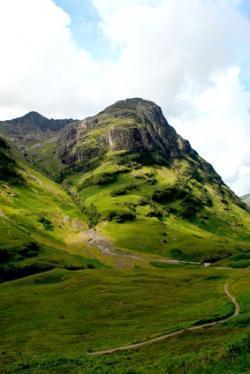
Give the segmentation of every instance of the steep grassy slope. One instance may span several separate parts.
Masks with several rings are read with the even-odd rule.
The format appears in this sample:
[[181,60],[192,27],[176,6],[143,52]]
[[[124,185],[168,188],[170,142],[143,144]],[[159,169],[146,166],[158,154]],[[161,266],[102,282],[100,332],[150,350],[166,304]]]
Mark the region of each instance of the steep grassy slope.
[[[173,168],[150,166],[132,170],[116,167],[111,164],[104,164],[99,168],[82,176],[74,176],[67,179],[67,185],[74,198],[87,216],[92,213],[96,215],[99,229],[110,237],[118,247],[176,257],[183,260],[198,260],[215,261],[221,258],[229,256],[237,250],[246,252],[249,247],[249,230],[250,220],[249,214],[233,202],[227,194],[227,190],[225,186],[224,203],[221,203],[221,195],[216,186],[189,181],[189,177],[185,176],[185,168],[182,169],[183,161],[178,161]],[[179,177],[180,183],[175,182]]]
[[0,138],[0,236],[1,280],[10,279],[36,272],[47,270],[57,266],[80,267],[85,267],[86,261],[82,257],[70,255],[63,251],[66,247],[65,238],[86,228],[82,215],[65,191],[53,182],[31,168],[23,160],[16,161],[15,153],[4,140]]
[[214,169],[193,150],[188,142],[180,137],[164,118],[159,107],[152,103],[138,99],[131,99],[114,104],[96,116],[69,126],[62,131],[58,144],[59,149],[58,156],[64,166],[61,170],[61,177],[64,186],[70,192],[89,220],[91,226],[97,225],[103,234],[108,235],[118,247],[125,249],[152,252],[185,260],[200,260],[213,262],[230,256],[238,252],[249,255],[250,225],[250,215],[246,206],[223,182]]

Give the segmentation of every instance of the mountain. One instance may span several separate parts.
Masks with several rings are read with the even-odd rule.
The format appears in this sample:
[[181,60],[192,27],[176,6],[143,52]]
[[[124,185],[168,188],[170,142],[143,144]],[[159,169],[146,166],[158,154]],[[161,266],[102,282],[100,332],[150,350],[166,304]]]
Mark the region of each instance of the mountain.
[[54,143],[60,180],[87,217],[95,215],[99,230],[113,241],[118,248],[150,252],[186,259],[209,261],[214,261],[231,255],[236,247],[244,249],[250,237],[250,218],[247,206],[228,188],[210,164],[203,160],[187,141],[177,134],[164,117],[160,108],[150,101],[135,98],[117,102],[95,116],[72,124],[62,129]]
[[250,206],[250,194],[246,194],[242,196],[241,195],[241,200],[248,206]]
[[[34,113],[28,114],[28,119],[18,119],[11,123],[12,127],[25,125],[27,138],[34,128],[39,128],[44,135],[44,140],[40,145],[36,144],[31,147],[25,146],[23,153],[27,161],[48,176],[61,183],[81,211],[84,220],[92,227],[96,226],[100,233],[109,238],[117,248],[152,253],[185,260],[214,262],[232,256],[236,250],[244,251],[247,247],[250,236],[250,215],[247,207],[225,184],[210,164],[200,157],[187,140],[183,139],[166,120],[160,108],[152,102],[137,98],[117,102],[96,115],[85,120],[67,123],[71,120],[59,121],[55,136],[51,136],[52,130],[48,130],[54,122]],[[19,133],[13,132],[15,143],[19,143]],[[32,122],[29,132],[27,125]]]
[[44,138],[45,133],[47,137],[60,130],[70,123],[75,122],[75,120],[71,119],[49,119],[36,112],[32,111],[21,117],[10,120],[2,121],[0,123],[0,130],[13,140],[15,143],[24,145],[27,144],[31,144]]
[[54,156],[53,143],[61,129],[62,129],[71,123],[77,122],[77,120],[69,119],[49,119],[36,112],[32,111],[21,117],[10,120],[0,122],[0,135],[4,136],[8,140],[15,144],[29,162],[39,168],[44,172],[46,171],[43,165],[44,153],[48,153],[51,167],[50,171],[53,175],[54,164],[53,163]]
[[140,99],[128,99],[116,103],[95,116],[73,123],[58,126],[56,130],[48,129],[43,117],[34,115],[22,135],[14,129],[23,125],[2,125],[8,130],[0,139],[0,313],[1,328],[0,351],[0,372],[7,373],[127,373],[146,373],[247,372],[249,365],[249,319],[250,214],[248,208],[226,185],[210,164],[203,160],[187,141],[177,134],[164,117],[160,108],[154,103]]

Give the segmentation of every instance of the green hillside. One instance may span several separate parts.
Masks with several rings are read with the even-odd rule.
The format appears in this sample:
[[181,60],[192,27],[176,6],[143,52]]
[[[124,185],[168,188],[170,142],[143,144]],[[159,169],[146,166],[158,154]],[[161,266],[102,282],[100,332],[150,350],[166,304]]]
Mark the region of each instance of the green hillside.
[[[250,313],[249,273],[250,257],[250,214],[248,208],[224,183],[213,167],[200,157],[185,139],[180,137],[168,123],[157,104],[139,99],[130,99],[116,103],[97,115],[78,122],[60,122],[52,129],[46,126],[56,125],[41,117],[36,125],[32,114],[32,131],[43,134],[29,144],[28,132],[24,142],[20,142],[20,134],[10,133],[7,125],[0,128],[0,177],[0,373],[52,373],[122,374],[187,373],[247,373],[250,366]],[[110,354],[94,355],[99,351],[119,348],[125,347],[123,351]],[[22,130],[23,122],[16,119],[14,123]],[[137,343],[144,345],[131,349],[126,347]],[[165,339],[157,339],[171,333],[176,333]]]
[[24,161],[16,159],[17,153],[0,137],[0,237],[1,279],[6,280],[58,267],[74,267],[84,268],[87,263],[83,257],[67,255],[67,236],[75,235],[86,227],[81,213],[73,203],[70,197],[62,188],[33,169]]
[[[64,187],[69,191],[86,216],[95,216],[94,221],[88,224],[97,226],[100,231],[111,239],[117,248],[153,253],[185,260],[213,262],[229,257],[238,252],[244,257],[249,248],[250,230],[250,215],[247,207],[223,182],[214,169],[193,150],[187,141],[183,140],[167,122],[156,104],[138,99],[132,99],[122,102],[118,102],[96,116],[64,129],[60,139],[58,156],[65,165],[61,172]],[[249,265],[248,259],[244,266]]]

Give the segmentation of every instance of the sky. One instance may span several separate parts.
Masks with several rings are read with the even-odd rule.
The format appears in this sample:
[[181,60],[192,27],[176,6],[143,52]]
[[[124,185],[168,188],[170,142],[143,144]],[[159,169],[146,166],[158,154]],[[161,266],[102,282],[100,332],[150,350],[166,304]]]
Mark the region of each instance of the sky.
[[201,156],[211,163],[229,186],[239,195],[250,192],[250,0],[7,0],[0,0],[0,120],[13,118],[34,110],[49,117],[60,118],[71,117],[81,119],[94,114],[118,100],[130,97],[140,97],[154,101],[161,106],[168,121],[182,136],[188,139]]

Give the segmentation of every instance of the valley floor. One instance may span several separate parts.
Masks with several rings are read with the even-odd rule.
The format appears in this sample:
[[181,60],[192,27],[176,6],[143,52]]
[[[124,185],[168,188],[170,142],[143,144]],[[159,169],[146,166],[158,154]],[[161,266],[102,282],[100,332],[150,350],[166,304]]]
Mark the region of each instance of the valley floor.
[[[102,241],[102,250],[91,246],[95,241],[79,249],[76,242],[69,245],[68,251],[99,258],[106,265],[98,269],[73,270],[57,269],[2,283],[0,287],[1,308],[0,317],[1,372],[6,373],[174,373],[242,373],[249,371],[249,326],[250,316],[249,269],[225,269],[221,267],[205,267],[198,264],[178,263],[169,262],[165,259],[130,253],[118,253],[112,247],[108,250]],[[111,355],[93,355],[97,351],[104,351]],[[116,348],[132,345],[132,350]],[[158,337],[166,334],[168,339]]]

